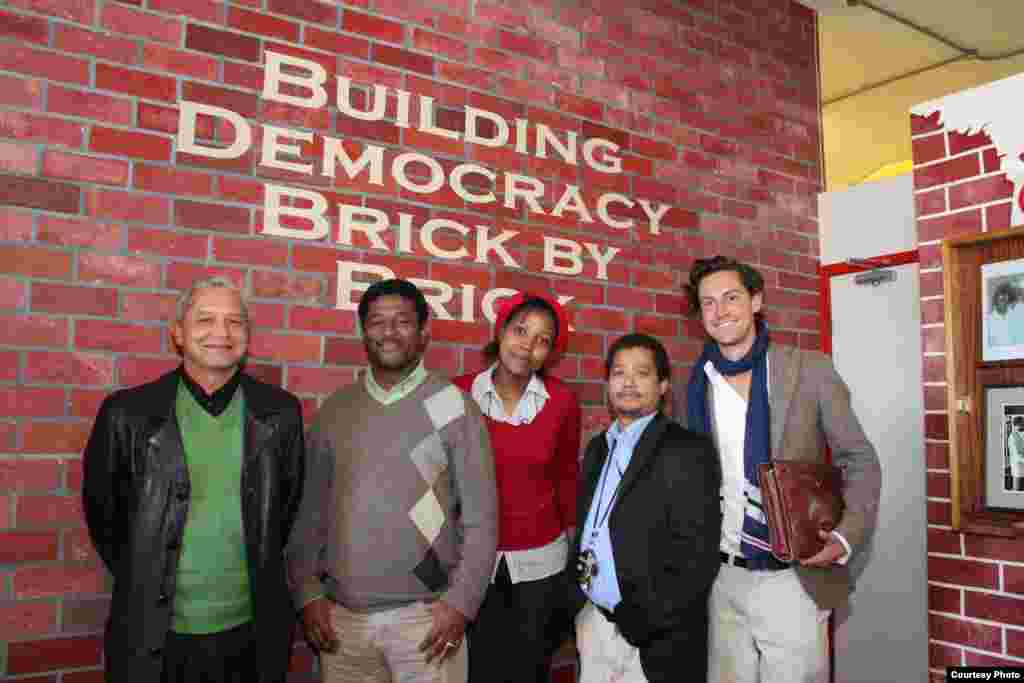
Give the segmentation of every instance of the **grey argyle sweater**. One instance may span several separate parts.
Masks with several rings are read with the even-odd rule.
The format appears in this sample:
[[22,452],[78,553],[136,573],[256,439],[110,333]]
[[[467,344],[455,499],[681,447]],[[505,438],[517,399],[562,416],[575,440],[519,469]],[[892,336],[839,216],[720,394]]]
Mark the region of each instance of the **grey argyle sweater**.
[[445,379],[430,374],[411,394],[390,405],[382,405],[367,392],[362,379],[337,391],[324,403],[309,430],[304,495],[288,551],[289,578],[297,605],[302,606],[316,595],[325,595],[352,610],[378,610],[441,597],[471,620],[475,616],[491,576],[497,543],[497,510],[494,465],[485,423],[474,401]]

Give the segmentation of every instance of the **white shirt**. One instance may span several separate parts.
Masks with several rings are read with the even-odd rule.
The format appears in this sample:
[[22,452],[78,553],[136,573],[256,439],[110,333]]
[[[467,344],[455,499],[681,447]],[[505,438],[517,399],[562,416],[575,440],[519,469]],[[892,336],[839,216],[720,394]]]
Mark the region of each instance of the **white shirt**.
[[[740,539],[746,504],[745,494],[746,484],[744,455],[746,420],[748,403],[715,367],[711,361],[707,361],[703,368],[711,385],[714,422],[713,426],[715,442],[720,454],[722,474],[722,486],[720,492],[723,516],[720,549],[725,553],[740,555]],[[832,531],[845,548],[845,555],[835,562],[846,565],[852,552],[850,545],[838,531]],[[768,371],[768,391],[770,396],[770,365]]]
[[541,410],[550,396],[543,382],[536,374],[532,375],[512,415],[506,414],[503,402],[493,382],[493,375],[498,363],[494,363],[491,367],[477,375],[472,384],[470,393],[484,414],[496,421],[513,425],[529,424]]
[[[531,423],[543,408],[550,395],[540,377],[532,375],[513,413],[508,414],[493,382],[493,374],[497,366],[496,362],[491,367],[477,375],[472,383],[470,393],[484,415],[496,421],[516,426]],[[563,533],[546,545],[524,550],[498,551],[492,573],[492,582],[500,562],[504,556],[512,583],[538,580],[552,576],[563,570],[567,564],[569,545],[569,538]]]
[[740,537],[746,504],[744,494],[745,483],[744,452],[747,403],[715,368],[709,360],[703,368],[712,386],[711,396],[713,401],[714,437],[720,455],[722,474],[722,485],[720,491],[723,517],[720,550],[730,554],[740,554]]

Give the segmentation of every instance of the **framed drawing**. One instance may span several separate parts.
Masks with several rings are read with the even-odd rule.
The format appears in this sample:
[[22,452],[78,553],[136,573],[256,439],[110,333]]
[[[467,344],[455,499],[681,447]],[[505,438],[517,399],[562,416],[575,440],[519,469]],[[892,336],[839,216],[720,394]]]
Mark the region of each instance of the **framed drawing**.
[[985,386],[985,410],[986,420],[985,443],[985,503],[988,507],[1019,510],[1024,510],[1024,386]]
[[982,295],[982,334],[981,339],[982,361],[991,361],[1024,359],[1024,258],[1008,261],[982,264],[981,269]]

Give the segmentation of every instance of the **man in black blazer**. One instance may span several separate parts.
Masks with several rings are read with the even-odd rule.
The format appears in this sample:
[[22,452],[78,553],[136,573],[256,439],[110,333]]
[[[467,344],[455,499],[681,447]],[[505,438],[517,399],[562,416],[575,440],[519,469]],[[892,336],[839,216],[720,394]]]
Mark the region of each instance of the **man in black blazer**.
[[708,595],[720,565],[718,550],[721,523],[719,463],[712,440],[680,427],[659,411],[670,380],[670,361],[661,343],[646,334],[628,334],[612,344],[605,363],[609,402],[616,419],[606,432],[592,438],[585,452],[578,502],[579,528],[570,560],[577,579],[573,589],[582,683],[602,683],[613,679],[627,683],[705,680],[707,661]]

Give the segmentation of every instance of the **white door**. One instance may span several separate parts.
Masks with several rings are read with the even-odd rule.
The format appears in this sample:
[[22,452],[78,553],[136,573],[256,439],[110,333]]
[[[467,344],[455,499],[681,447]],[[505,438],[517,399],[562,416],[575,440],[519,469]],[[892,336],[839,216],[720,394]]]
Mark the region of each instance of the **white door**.
[[848,607],[835,612],[835,682],[842,683],[928,681],[926,534],[926,463],[924,454],[922,368],[918,264],[894,267],[897,280],[875,286],[854,284],[854,274],[832,277],[833,358],[838,370],[851,389],[854,409],[881,459],[883,482],[878,526],[872,543],[850,561],[858,582]]

